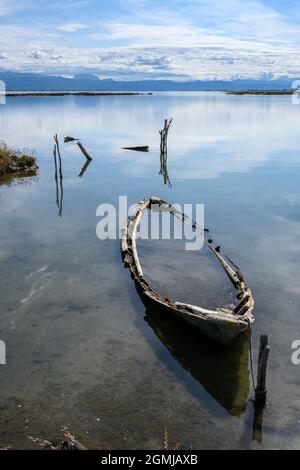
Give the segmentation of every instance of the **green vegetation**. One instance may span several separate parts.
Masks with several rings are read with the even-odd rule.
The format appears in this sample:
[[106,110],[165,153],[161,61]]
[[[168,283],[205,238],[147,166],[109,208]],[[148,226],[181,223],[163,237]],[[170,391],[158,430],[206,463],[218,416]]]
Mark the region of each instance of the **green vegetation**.
[[36,172],[37,168],[36,159],[32,156],[26,155],[25,153],[11,149],[4,143],[0,143],[0,176],[10,174],[20,174],[28,172]]

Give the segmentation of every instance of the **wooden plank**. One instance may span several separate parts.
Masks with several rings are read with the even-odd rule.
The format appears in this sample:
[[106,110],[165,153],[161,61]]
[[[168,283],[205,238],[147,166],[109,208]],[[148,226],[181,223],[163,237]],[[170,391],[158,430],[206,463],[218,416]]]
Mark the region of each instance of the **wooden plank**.
[[87,159],[88,160],[92,160],[92,158],[88,153],[86,149],[84,147],[80,141],[78,142],[77,143],[77,144],[80,149],[84,155]]

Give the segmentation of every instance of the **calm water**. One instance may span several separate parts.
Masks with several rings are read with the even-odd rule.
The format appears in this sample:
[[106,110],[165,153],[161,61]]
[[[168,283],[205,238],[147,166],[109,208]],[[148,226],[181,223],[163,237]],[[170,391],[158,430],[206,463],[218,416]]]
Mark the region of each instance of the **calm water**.
[[[300,108],[291,104],[290,97],[239,97],[215,93],[199,93],[125,97],[10,98],[6,106],[0,106],[1,138],[11,146],[32,148],[36,151],[40,168],[37,177],[22,183],[0,186],[0,284],[1,306],[0,337],[7,345],[7,366],[0,366],[0,447],[25,448],[37,447],[27,436],[56,440],[60,438],[62,426],[68,425],[77,438],[90,448],[111,449],[162,448],[165,430],[169,436],[169,447],[192,448],[298,448],[300,444],[300,368],[291,364],[292,342],[300,338],[299,320],[300,236],[300,137],[299,128]],[[268,333],[272,349],[268,375],[269,406],[264,415],[262,438],[253,435],[253,396],[248,369],[248,344],[238,341],[231,351],[223,351],[171,320],[164,321],[154,312],[146,311],[127,272],[122,266],[118,241],[99,241],[96,237],[96,207],[103,202],[117,204],[119,195],[128,195],[130,205],[149,195],[157,195],[171,202],[186,203],[204,203],[206,224],[229,256],[240,266],[254,294],[256,303],[253,337],[256,356],[260,333]],[[143,245],[146,270],[163,288],[184,297],[203,300],[215,299],[223,283],[209,265],[201,264],[201,254],[174,254],[173,245],[151,242]],[[53,134],[78,136],[94,158],[82,178],[78,177],[85,160],[75,145],[61,145],[63,161],[63,204],[61,218],[56,203],[53,157]],[[160,172],[158,130],[167,116],[175,118],[170,134],[168,174],[173,188],[166,186]],[[150,145],[151,151],[147,154],[124,151],[122,146]]]

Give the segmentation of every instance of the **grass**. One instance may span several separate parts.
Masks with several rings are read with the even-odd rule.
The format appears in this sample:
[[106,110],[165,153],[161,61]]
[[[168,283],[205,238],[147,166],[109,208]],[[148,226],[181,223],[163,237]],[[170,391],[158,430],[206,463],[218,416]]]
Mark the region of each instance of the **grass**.
[[20,173],[35,170],[37,169],[36,158],[32,156],[28,155],[21,151],[17,151],[8,147],[4,142],[0,142],[0,175],[3,175],[15,173]]

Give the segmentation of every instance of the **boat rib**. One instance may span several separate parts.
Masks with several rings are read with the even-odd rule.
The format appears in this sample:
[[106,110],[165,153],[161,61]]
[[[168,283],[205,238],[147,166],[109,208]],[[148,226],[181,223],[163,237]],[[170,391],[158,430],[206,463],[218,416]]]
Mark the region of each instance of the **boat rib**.
[[[142,298],[147,304],[154,308],[159,308],[170,313],[194,326],[213,339],[227,346],[231,344],[237,336],[248,329],[249,325],[254,322],[253,310],[254,306],[254,300],[251,291],[246,284],[238,267],[227,257],[223,253],[220,247],[216,247],[211,240],[205,239],[209,231],[205,230],[204,234],[192,220],[173,206],[157,197],[152,197],[143,200],[137,205],[134,215],[129,217],[123,232],[121,247],[124,265],[128,268]],[[225,306],[210,310],[190,304],[173,301],[169,299],[163,299],[160,294],[151,287],[145,279],[137,248],[137,232],[144,214],[149,210],[167,211],[183,223],[191,228],[196,236],[200,237],[219,262],[236,289],[238,303],[234,308]]]

